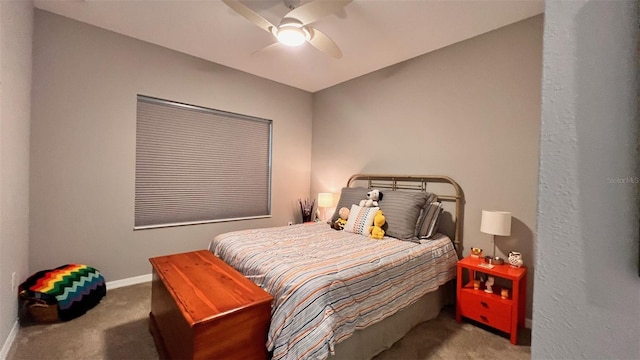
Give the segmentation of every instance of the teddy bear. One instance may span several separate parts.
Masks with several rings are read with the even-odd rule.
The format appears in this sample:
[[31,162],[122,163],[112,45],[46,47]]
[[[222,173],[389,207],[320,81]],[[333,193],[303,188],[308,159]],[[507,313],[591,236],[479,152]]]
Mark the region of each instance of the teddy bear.
[[383,193],[376,189],[372,190],[367,193],[367,199],[361,200],[359,204],[360,207],[377,207],[378,205],[378,201],[382,200],[383,196]]
[[347,207],[342,207],[339,211],[339,217],[335,222],[331,224],[331,228],[335,229],[336,230],[343,230],[345,225],[346,225],[350,211]]
[[374,239],[381,239],[383,238],[385,233],[382,227],[385,223],[386,219],[382,211],[383,210],[378,210],[374,216],[373,226],[371,226],[369,230],[370,234],[369,236]]

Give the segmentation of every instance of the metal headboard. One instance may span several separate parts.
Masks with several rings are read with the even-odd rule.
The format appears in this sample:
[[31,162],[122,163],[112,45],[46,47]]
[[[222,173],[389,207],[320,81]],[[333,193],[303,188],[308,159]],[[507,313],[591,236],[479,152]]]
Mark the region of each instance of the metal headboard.
[[[448,176],[434,175],[394,175],[372,174],[355,174],[348,179],[347,187],[351,187],[357,181],[366,181],[369,189],[389,189],[392,191],[400,190],[423,191],[429,191],[435,194],[439,201],[448,202],[455,202],[455,212],[454,235],[453,241],[460,258],[462,251],[462,240],[464,209],[464,195],[462,190],[458,183]],[[456,194],[439,194],[428,189],[429,183],[438,183],[451,185]]]

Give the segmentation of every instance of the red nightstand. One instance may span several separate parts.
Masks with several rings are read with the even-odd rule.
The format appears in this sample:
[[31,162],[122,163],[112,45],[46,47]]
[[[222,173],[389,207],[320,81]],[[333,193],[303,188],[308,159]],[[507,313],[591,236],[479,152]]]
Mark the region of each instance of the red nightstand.
[[[509,334],[511,343],[515,345],[517,341],[517,331],[524,326],[524,322],[526,299],[526,268],[515,268],[508,265],[496,265],[491,269],[480,266],[485,261],[481,258],[467,257],[457,262],[456,320],[460,322],[465,317],[479,322]],[[493,286],[493,293],[486,293],[483,286],[479,289],[474,289],[473,284],[477,272],[500,278],[510,280],[511,284],[509,295],[506,299],[501,298],[501,286]],[[463,268],[469,272],[469,282],[463,285]]]

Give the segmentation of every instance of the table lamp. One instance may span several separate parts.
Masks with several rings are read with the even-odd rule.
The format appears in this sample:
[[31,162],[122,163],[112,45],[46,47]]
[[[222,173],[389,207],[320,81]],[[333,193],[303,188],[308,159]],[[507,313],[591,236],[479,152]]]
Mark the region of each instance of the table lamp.
[[509,236],[511,228],[511,213],[503,211],[483,210],[481,220],[481,232],[492,235],[493,254],[492,258],[496,260],[495,251],[495,236]]
[[329,207],[333,206],[333,193],[319,193],[318,196],[318,206],[319,208],[323,208],[323,221],[326,221],[326,208]]

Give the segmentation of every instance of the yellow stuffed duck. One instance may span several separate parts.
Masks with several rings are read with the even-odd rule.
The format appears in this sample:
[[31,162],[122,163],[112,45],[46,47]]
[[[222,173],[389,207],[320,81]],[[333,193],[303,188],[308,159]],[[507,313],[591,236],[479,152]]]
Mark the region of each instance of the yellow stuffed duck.
[[378,210],[374,216],[373,226],[370,227],[370,237],[374,239],[381,239],[383,238],[385,233],[382,227],[385,224],[386,220],[384,215],[383,214],[382,210]]

